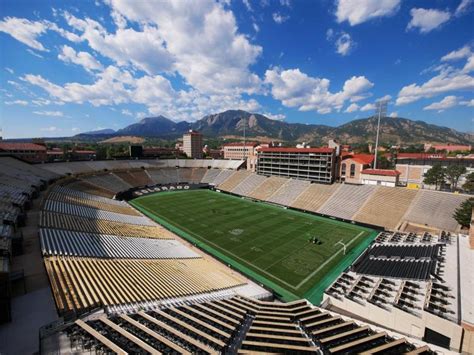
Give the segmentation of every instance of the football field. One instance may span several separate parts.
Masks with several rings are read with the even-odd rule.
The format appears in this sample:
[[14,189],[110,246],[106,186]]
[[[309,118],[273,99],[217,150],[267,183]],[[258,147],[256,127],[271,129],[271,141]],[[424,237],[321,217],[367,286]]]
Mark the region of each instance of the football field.
[[[192,190],[188,191],[163,192],[138,198],[129,202],[134,206],[162,225],[250,277],[272,289],[287,300],[304,297],[315,303],[319,303],[325,288],[336,279],[340,272],[359,256],[376,235],[375,230],[305,213],[208,190]],[[344,256],[343,245],[347,246]]]

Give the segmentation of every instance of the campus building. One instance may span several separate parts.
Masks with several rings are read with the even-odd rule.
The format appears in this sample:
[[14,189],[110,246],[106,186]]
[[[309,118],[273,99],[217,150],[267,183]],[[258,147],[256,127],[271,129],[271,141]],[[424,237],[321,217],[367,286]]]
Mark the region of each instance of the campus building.
[[459,180],[458,186],[462,186],[465,181],[465,178],[469,173],[474,172],[474,158],[468,157],[459,158],[451,157],[447,157],[446,154],[434,153],[399,153],[396,159],[396,170],[400,172],[400,184],[413,188],[417,188],[434,189],[434,186],[424,184],[423,182],[425,173],[432,168],[435,164],[439,164],[444,167],[447,167],[451,165],[460,165],[466,167],[466,173]]
[[244,160],[255,155],[255,150],[258,145],[256,142],[245,142],[247,143],[239,142],[233,142],[235,143],[230,143],[223,145],[224,159],[240,160]]
[[309,180],[314,182],[331,184],[335,181],[336,163],[336,154],[334,149],[330,148],[293,148],[273,147],[263,148],[257,149],[257,161],[256,170],[257,174],[268,176],[280,176],[294,178],[302,180]]
[[183,135],[183,150],[186,155],[190,158],[197,159],[201,159],[203,156],[203,138],[202,134],[193,130],[191,130]]
[[363,170],[371,167],[374,160],[374,155],[368,154],[342,154],[342,160],[340,166],[339,177],[340,181],[353,184],[361,184],[363,183],[361,174]]
[[45,146],[39,144],[29,143],[18,143],[0,142],[0,155],[9,155],[14,156],[22,160],[34,163],[45,162],[47,159],[47,150]]
[[390,187],[396,187],[399,183],[399,178],[400,174],[397,170],[387,169],[364,169],[361,173],[362,184],[367,185],[374,185]]

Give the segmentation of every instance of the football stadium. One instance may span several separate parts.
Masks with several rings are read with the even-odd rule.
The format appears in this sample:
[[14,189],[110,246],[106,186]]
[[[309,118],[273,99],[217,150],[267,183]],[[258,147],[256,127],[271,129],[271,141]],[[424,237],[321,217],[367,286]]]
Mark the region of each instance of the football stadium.
[[180,355],[244,355],[285,354],[344,355],[474,355],[474,0],[403,1],[397,0],[0,0],[0,333],[0,355]]
[[[4,220],[2,225],[3,275],[2,317],[14,320],[1,328],[8,350],[31,346],[9,340],[18,338],[21,329],[39,329],[39,353],[80,353],[92,351],[106,353],[371,353],[447,354],[470,348],[470,291],[473,254],[467,236],[456,233],[457,227],[452,215],[456,205],[467,199],[468,195],[378,186],[338,184],[326,185],[298,179],[256,174],[244,168],[243,161],[233,160],[175,159],[90,161],[31,164],[11,156],[2,156],[0,160],[2,171],[1,191]],[[23,283],[25,304],[21,305],[11,295]],[[36,290],[47,284],[46,294]],[[423,225],[429,232],[416,232]]]
[[341,271],[345,269],[376,236],[377,232],[371,229],[291,210],[260,202],[256,202],[209,190],[169,192],[137,198],[130,203],[161,224],[251,277],[267,285],[288,301],[303,297],[317,304],[321,302],[323,291]]

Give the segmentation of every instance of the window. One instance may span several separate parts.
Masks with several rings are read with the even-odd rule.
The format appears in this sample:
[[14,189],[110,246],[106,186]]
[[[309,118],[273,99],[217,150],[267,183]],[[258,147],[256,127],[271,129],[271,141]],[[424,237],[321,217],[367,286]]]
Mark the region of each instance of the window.
[[341,175],[344,176],[346,175],[346,163],[343,163],[341,169]]
[[350,177],[354,177],[355,175],[355,164],[351,164],[350,169]]

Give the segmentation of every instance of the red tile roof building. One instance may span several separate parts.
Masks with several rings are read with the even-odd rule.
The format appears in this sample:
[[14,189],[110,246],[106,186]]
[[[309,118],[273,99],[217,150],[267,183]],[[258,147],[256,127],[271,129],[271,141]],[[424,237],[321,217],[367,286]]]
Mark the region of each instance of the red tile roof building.
[[400,172],[396,170],[384,169],[365,169],[360,173],[370,175],[390,176],[398,176],[401,174]]
[[431,149],[433,149],[436,151],[456,152],[457,151],[463,152],[470,151],[473,147],[470,145],[447,144],[443,145],[437,145],[425,144],[425,151],[427,151]]
[[272,147],[266,148],[257,148],[257,163],[256,170],[258,174],[269,176],[280,176],[293,178],[321,183],[334,183],[336,172],[336,153],[334,149],[330,148],[294,148]]
[[361,176],[361,172],[365,169],[370,168],[374,160],[374,155],[368,154],[343,154],[342,159],[339,170],[339,177],[341,182],[345,182],[355,184],[362,184]]
[[5,155],[11,155],[23,160],[26,161],[35,163],[44,162],[47,160],[47,150],[45,146],[37,144],[31,143],[0,142],[0,154]]
[[361,179],[363,184],[370,185],[378,185],[383,186],[394,187],[398,185],[399,180],[400,172],[396,170],[382,169],[364,169],[361,173]]

